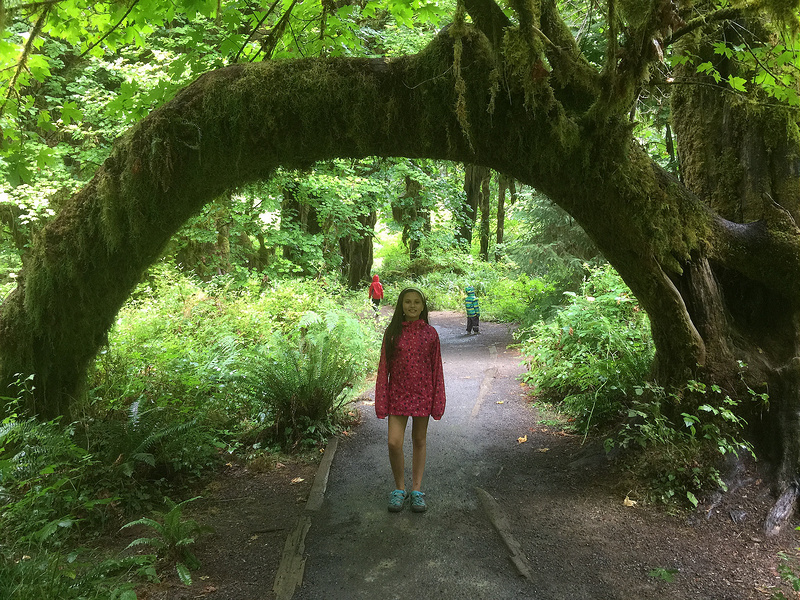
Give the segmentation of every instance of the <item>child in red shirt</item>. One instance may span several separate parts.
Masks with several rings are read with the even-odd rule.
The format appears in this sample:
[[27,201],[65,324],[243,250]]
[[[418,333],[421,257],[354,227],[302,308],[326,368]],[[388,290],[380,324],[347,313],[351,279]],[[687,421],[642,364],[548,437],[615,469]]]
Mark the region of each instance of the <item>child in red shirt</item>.
[[446,400],[439,338],[436,331],[428,322],[428,307],[423,293],[415,288],[406,288],[399,295],[393,317],[384,335],[376,383],[375,408],[378,418],[388,418],[388,443],[389,457],[396,488],[391,492],[388,509],[392,512],[400,512],[409,496],[405,489],[403,444],[408,417],[412,417],[412,476],[411,509],[415,512],[424,512],[427,508],[421,486],[426,457],[426,440],[429,417],[439,420],[443,416]]
[[377,274],[374,274],[372,282],[369,288],[369,298],[371,299],[375,311],[378,312],[380,308],[380,303],[384,296],[384,293],[382,285]]

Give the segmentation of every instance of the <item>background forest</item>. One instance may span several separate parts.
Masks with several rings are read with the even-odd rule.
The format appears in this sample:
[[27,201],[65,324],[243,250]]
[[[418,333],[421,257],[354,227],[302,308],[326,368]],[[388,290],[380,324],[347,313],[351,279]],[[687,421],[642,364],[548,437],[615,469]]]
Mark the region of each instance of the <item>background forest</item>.
[[[391,305],[403,287],[412,283],[428,292],[431,310],[462,310],[464,286],[476,287],[484,319],[519,324],[517,340],[530,369],[526,377],[535,401],[555,404],[563,415],[561,424],[585,435],[608,437],[608,446],[658,446],[636,465],[651,480],[652,499],[689,507],[704,490],[721,483],[715,458],[750,448],[737,438],[742,424],[729,408],[737,402],[715,388],[689,382],[709,400],[674,423],[660,413],[657,399],[669,393],[646,384],[654,351],[646,315],[631,292],[570,217],[539,192],[483,167],[424,159],[365,158],[313,164],[302,170],[278,170],[269,180],[233,190],[204,207],[171,241],[122,309],[68,417],[42,421],[23,412],[26,397],[5,397],[0,443],[0,598],[135,598],[135,582],[158,577],[159,559],[168,558],[185,581],[190,580],[192,523],[180,520],[187,487],[226,461],[267,462],[276,454],[316,451],[330,437],[353,425],[357,417],[348,404],[361,394],[376,363],[385,319],[375,319],[365,291],[373,273],[379,273]],[[206,70],[234,63],[318,56],[395,56],[419,51],[456,11],[455,2],[401,1],[338,2],[144,1],[99,3],[67,0],[29,4],[5,3],[0,55],[3,92],[0,156],[0,298],[10,293],[36,236],[70,196],[92,178],[118,136]],[[636,109],[636,138],[668,172],[678,175],[665,92],[655,87],[642,91]],[[95,536],[142,516],[155,517],[154,553],[130,558],[104,557],[89,549]],[[587,59],[601,61],[606,23],[591,2],[559,2]],[[19,382],[29,393],[37,384],[35,374]]]

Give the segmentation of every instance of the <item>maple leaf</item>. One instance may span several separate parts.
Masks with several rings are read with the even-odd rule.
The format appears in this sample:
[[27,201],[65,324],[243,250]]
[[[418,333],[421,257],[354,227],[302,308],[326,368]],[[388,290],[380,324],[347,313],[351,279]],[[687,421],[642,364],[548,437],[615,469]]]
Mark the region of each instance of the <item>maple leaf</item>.
[[527,434],[522,437],[517,438],[517,440],[519,444],[527,442]]

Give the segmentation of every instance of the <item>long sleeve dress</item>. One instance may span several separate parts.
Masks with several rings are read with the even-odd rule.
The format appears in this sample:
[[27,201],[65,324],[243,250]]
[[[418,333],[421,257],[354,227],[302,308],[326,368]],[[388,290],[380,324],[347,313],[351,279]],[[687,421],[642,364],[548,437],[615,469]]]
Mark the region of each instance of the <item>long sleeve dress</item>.
[[402,331],[397,341],[391,374],[387,364],[385,348],[382,348],[376,383],[375,408],[377,417],[382,419],[389,415],[410,416],[415,417],[430,416],[439,421],[444,413],[446,400],[439,338],[436,330],[422,319],[417,320],[402,323]]

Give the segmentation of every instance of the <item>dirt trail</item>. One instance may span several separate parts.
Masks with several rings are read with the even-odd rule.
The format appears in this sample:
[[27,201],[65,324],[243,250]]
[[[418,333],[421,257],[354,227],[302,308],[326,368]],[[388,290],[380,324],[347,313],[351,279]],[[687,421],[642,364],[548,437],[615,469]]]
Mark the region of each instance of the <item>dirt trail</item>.
[[[430,319],[441,338],[448,403],[444,419],[430,424],[425,488],[429,512],[389,514],[385,503],[392,484],[385,444],[386,422],[375,419],[371,403],[362,401],[363,424],[339,442],[321,509],[313,513],[304,546],[305,574],[293,597],[298,600],[423,598],[441,600],[469,598],[484,599],[733,600],[768,599],[778,589],[791,596],[777,575],[778,551],[796,552],[797,533],[789,528],[778,538],[766,538],[760,528],[772,500],[757,472],[743,474],[743,484],[713,507],[705,506],[691,515],[669,516],[657,507],[623,505],[626,495],[637,496],[598,446],[541,424],[538,413],[528,406],[516,377],[522,370],[516,352],[505,348],[512,341],[507,326],[484,322],[479,337],[464,334],[465,317],[457,313],[432,313]],[[212,485],[196,516],[218,528],[197,552],[203,565],[190,589],[172,583],[147,589],[146,599],[209,598],[227,600],[261,600],[275,598],[272,588],[284,541],[305,512],[301,500],[309,491],[314,467],[291,463],[261,474],[234,468]]]

